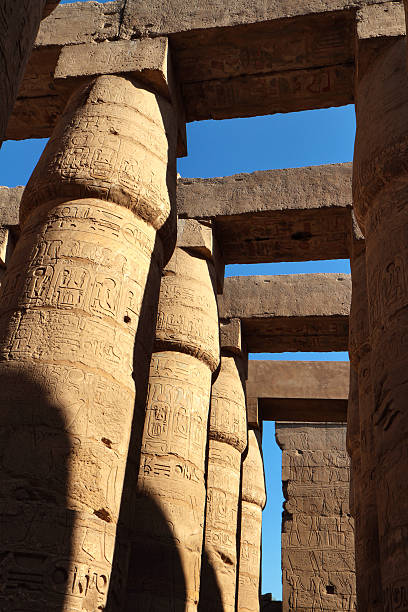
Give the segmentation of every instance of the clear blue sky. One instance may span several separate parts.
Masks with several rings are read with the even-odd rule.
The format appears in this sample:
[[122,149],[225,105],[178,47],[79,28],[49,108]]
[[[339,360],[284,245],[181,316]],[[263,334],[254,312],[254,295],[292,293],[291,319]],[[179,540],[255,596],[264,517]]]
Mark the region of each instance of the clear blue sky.
[[[179,160],[178,170],[183,177],[212,177],[259,170],[352,161],[355,127],[354,106],[339,108],[254,118],[222,121],[207,121],[188,125],[188,157]],[[280,542],[282,502],[281,483],[281,454],[274,440],[274,423],[265,423],[263,441],[268,500],[263,519],[263,557],[262,592],[272,592],[275,597],[281,598]],[[0,152],[0,185],[14,186],[26,183],[45,145],[46,139],[37,141],[5,142]],[[277,274],[321,272],[349,272],[349,260],[334,260],[330,261],[227,266],[226,275]],[[341,360],[349,359],[347,353],[284,353],[282,354],[250,355],[252,359]],[[65,4],[71,0],[62,0]]]

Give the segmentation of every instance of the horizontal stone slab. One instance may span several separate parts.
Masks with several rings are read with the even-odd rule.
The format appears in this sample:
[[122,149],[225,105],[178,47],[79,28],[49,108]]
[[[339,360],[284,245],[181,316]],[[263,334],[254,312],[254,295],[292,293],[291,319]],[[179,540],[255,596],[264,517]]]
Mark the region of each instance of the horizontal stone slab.
[[219,298],[220,317],[224,319],[241,318],[243,335],[249,352],[318,351],[342,351],[348,349],[348,322],[351,294],[351,277],[345,274],[305,274],[297,275],[234,277],[226,278],[224,284],[224,293]]
[[203,179],[180,178],[178,182],[177,203],[179,216],[187,218],[210,219],[214,222],[225,263],[253,263],[348,258],[349,254],[350,212],[352,204],[351,182],[352,164],[347,163],[299,168],[263,171],[218,178]]
[[58,116],[62,111],[69,92],[64,86],[56,84],[53,77],[60,52],[63,47],[85,43],[94,45],[115,43],[119,40],[130,40],[169,36],[188,121],[213,118],[222,119],[336,106],[353,102],[353,86],[356,15],[359,9],[386,5],[390,9],[358,15],[358,23],[365,36],[398,36],[404,27],[398,3],[377,0],[303,0],[275,1],[260,3],[241,0],[213,2],[174,0],[164,3],[147,0],[129,0],[102,4],[90,3],[59,6],[42,24],[8,129],[8,138],[49,137]]
[[97,44],[93,43],[85,43],[63,47],[59,56],[54,75],[55,79],[62,79],[75,78],[83,76],[96,76],[106,74],[130,74],[139,80],[148,84],[164,96],[171,97],[171,92],[173,77],[170,63],[167,37],[151,39],[106,41]]

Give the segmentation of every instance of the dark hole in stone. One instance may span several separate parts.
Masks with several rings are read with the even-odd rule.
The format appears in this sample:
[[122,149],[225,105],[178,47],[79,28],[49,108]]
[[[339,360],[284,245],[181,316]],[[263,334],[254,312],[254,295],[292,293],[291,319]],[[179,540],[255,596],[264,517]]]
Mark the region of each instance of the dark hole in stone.
[[55,584],[62,584],[66,582],[68,578],[68,574],[66,570],[62,568],[57,567],[54,571],[52,575],[52,578]]
[[131,318],[127,315],[124,316],[124,321],[125,323],[129,323],[131,322]]
[[293,234],[292,233],[291,239],[298,241],[306,241],[312,238],[312,234],[309,232],[302,232],[300,231]]
[[331,584],[330,584],[326,586],[326,590],[327,594],[335,594],[335,586]]

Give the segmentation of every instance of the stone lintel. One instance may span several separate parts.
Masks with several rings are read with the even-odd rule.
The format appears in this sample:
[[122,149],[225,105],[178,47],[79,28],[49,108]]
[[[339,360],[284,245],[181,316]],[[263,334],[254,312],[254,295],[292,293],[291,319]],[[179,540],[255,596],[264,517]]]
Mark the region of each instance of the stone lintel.
[[[112,42],[169,36],[188,121],[213,118],[222,119],[336,106],[353,102],[353,91],[356,11],[364,6],[396,4],[377,0],[294,0],[286,2],[248,3],[243,0],[213,2],[204,11],[200,1],[186,2],[177,0],[161,3],[144,0],[127,0],[127,2],[89,3],[60,6],[43,22],[8,129],[8,138],[46,137],[50,135],[57,117],[65,105],[64,92],[57,90],[52,76],[62,47],[84,43],[101,44],[105,41]],[[384,21],[393,23],[388,29],[394,34],[398,24],[397,19],[386,16]]]
[[347,258],[349,254],[350,211],[352,202],[351,183],[352,164],[346,163],[311,167],[264,171],[218,178],[202,179],[180,178],[178,182],[177,203],[179,216],[189,218],[207,218],[213,221],[226,264]]
[[162,37],[152,39],[106,41],[96,44],[94,42],[75,45],[64,46],[61,50],[55,70],[54,76],[56,80],[110,74],[128,74],[149,85],[156,91],[166,97],[171,98],[171,70],[169,54],[168,39]]
[[206,220],[200,221],[193,219],[177,219],[177,246],[184,249],[197,254],[213,262],[216,270],[217,280],[217,292],[221,294],[223,290],[225,271],[225,264],[216,238],[214,235],[213,225],[211,220]]
[[290,275],[235,277],[226,278],[224,282],[224,293],[219,298],[219,310],[221,319],[240,318],[244,336],[249,352],[318,351],[339,351],[348,349],[348,320],[350,307],[351,289],[350,275],[342,274],[305,274],[301,275]]
[[256,401],[260,420],[280,420],[310,422],[345,422],[347,418],[347,406],[349,383],[349,362],[309,362],[303,361],[295,362],[250,360],[248,369],[247,396]]

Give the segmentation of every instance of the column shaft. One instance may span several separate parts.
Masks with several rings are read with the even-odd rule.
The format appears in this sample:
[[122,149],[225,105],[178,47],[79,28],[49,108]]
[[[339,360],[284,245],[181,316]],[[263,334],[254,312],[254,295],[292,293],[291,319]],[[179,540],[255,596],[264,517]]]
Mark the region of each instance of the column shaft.
[[241,514],[240,547],[238,589],[238,612],[260,612],[260,588],[261,554],[262,511],[266,503],[265,483],[261,447],[261,436],[259,431],[248,430],[248,446],[247,453],[243,461],[241,487]]
[[167,182],[172,175],[175,184],[175,132],[170,105],[128,79],[112,76],[99,78],[82,87],[72,97],[25,190],[21,205],[22,235],[13,254],[2,288],[0,318],[0,394],[1,446],[0,467],[2,516],[1,551],[5,579],[0,595],[1,610],[15,610],[22,601],[25,610],[85,610],[92,612],[105,607],[134,405],[133,356],[136,332],[158,226],[163,224],[171,209]]
[[408,469],[408,413],[406,409],[408,356],[406,345],[408,325],[408,244],[406,238],[408,223],[407,153],[408,149],[408,82],[406,66],[406,41],[401,38],[363,62],[364,47],[360,45],[358,71],[356,83],[357,127],[353,180],[354,204],[357,217],[366,239],[366,258],[368,302],[371,348],[371,376],[374,399],[372,416],[374,427],[378,518],[384,611],[408,610],[408,490],[404,475]]
[[219,365],[218,315],[215,294],[215,269],[211,261],[177,247],[174,255],[165,269],[161,285],[156,334],[156,346],[152,358],[135,506],[132,553],[129,572],[126,610],[196,610],[198,604],[206,493],[204,480],[205,456],[212,373]]
[[[208,443],[207,474],[207,498],[203,560],[200,589],[200,609],[207,611],[234,612],[236,601],[237,569],[237,526],[241,473],[241,456],[247,445],[246,405],[243,384],[243,375],[242,358],[223,351],[221,358],[221,364],[218,376],[212,387]],[[220,594],[214,586],[219,585]]]
[[[355,499],[355,542],[356,560],[357,604],[360,610],[383,610],[381,587],[381,577],[379,557],[378,520],[377,514],[375,449],[372,418],[374,406],[371,382],[371,372],[370,361],[371,357],[368,318],[366,278],[365,250],[363,241],[353,240],[351,259],[352,281],[352,300],[350,318],[350,351],[351,371],[357,376],[353,386],[358,393],[353,404],[358,416],[358,425],[356,429],[357,439],[352,453]],[[353,457],[358,458],[357,470],[353,465]]]

